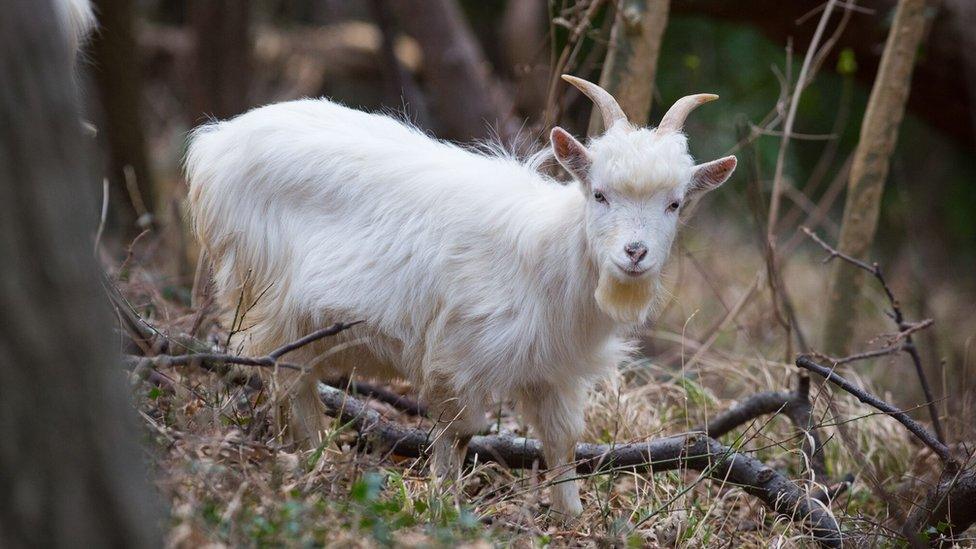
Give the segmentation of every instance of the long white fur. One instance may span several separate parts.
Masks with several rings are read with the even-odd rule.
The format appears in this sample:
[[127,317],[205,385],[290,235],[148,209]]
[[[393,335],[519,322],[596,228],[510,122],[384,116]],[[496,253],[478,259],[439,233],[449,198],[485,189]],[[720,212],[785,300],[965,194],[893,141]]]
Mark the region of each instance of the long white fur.
[[[683,134],[655,135],[653,130],[612,131],[590,143],[593,179],[565,184],[540,173],[536,164],[501,155],[486,154],[436,140],[395,118],[352,110],[323,98],[268,105],[227,121],[205,125],[192,133],[186,164],[195,229],[213,262],[218,293],[228,307],[248,309],[237,343],[244,353],[257,355],[335,321],[366,320],[347,337],[324,342],[288,360],[318,362],[317,374],[355,371],[357,375],[406,378],[416,386],[443,425],[443,435],[435,442],[434,463],[441,473],[454,470],[468,437],[482,429],[485,411],[502,399],[516,400],[544,443],[546,461],[561,480],[574,474],[568,464],[582,429],[583,399],[589,382],[623,360],[634,349],[625,334],[649,315],[659,273],[674,234],[673,220],[659,221],[651,209],[665,210],[667,200],[682,199],[694,172]],[[314,438],[323,414],[315,390],[316,376],[279,381],[291,394],[290,427],[297,438]],[[650,243],[656,264],[643,277],[629,277],[615,268],[624,238],[654,239],[658,230],[660,243]],[[582,510],[575,481],[554,484],[551,509],[574,516]],[[591,196],[595,183],[624,204],[636,192],[637,209],[600,214]],[[609,285],[609,297],[598,299],[598,287]],[[336,352],[353,337],[359,344]]]
[[93,8],[89,0],[54,0],[53,7],[64,36],[68,41],[70,51],[77,53],[82,45],[97,24]]

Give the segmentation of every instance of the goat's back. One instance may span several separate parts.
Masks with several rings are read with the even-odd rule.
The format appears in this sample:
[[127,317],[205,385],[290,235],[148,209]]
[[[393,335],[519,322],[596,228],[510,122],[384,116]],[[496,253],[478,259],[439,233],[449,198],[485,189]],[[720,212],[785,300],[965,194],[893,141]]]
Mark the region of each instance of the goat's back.
[[[389,343],[382,352],[413,369],[450,330],[476,339],[470,345],[499,346],[479,350],[483,362],[513,360],[537,347],[532,330],[546,330],[553,321],[553,296],[573,284],[541,266],[555,254],[554,264],[565,264],[567,254],[578,255],[580,250],[565,250],[566,223],[583,204],[579,190],[556,184],[513,159],[479,154],[433,139],[393,118],[360,112],[323,100],[306,100],[262,107],[231,120],[205,126],[192,134],[186,165],[195,229],[214,262],[217,287],[229,307],[259,301],[248,313],[250,348],[264,350],[333,320],[363,319]],[[567,320],[579,311],[566,310]]]

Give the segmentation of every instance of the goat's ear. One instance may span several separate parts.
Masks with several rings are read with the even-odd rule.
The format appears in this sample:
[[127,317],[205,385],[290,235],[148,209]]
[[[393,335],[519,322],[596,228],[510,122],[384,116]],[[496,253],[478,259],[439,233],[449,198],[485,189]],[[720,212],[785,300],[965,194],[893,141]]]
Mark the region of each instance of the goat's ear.
[[699,195],[718,187],[726,181],[731,176],[735,169],[737,164],[737,160],[735,156],[729,156],[697,165],[693,168],[693,174],[687,191],[688,195]]
[[575,177],[581,181],[585,182],[591,165],[590,155],[584,145],[563,129],[557,126],[552,129],[550,136],[552,146],[554,154],[559,163]]

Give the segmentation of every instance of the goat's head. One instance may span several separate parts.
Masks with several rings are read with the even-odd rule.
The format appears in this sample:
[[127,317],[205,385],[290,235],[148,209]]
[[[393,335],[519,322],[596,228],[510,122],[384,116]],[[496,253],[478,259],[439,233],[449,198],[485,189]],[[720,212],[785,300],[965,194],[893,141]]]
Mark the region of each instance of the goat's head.
[[640,128],[630,124],[620,106],[609,93],[595,84],[564,74],[563,79],[574,85],[590,98],[600,110],[607,130],[585,146],[560,127],[555,127],[550,136],[556,159],[579,181],[586,198],[586,231],[590,251],[601,273],[596,295],[597,303],[610,316],[621,321],[642,321],[650,311],[659,274],[669,255],[682,206],[699,195],[717,187],[727,180],[736,166],[736,158],[731,156],[696,165],[688,151],[686,136],[681,131],[686,117],[694,108],[718,97],[710,94],[691,95],[678,100],[668,111],[657,128]]

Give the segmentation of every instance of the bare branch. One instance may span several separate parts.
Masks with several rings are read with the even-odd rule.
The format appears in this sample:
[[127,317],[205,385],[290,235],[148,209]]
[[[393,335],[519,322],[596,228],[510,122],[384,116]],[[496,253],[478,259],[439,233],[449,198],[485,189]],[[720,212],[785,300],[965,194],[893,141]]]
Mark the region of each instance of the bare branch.
[[934,430],[939,441],[945,445],[946,440],[935,404],[935,400],[921,362],[921,358],[910,335],[915,331],[926,328],[932,324],[931,319],[914,324],[910,324],[906,322],[899,302],[887,282],[880,267],[876,262],[870,265],[838,250],[824,241],[815,233],[806,227],[802,227],[803,232],[830,254],[824,262],[839,258],[857,267],[870,273],[878,281],[886,295],[892,310],[892,317],[898,329],[902,331],[901,337],[895,339],[905,339],[905,345],[889,351],[870,356],[862,356],[853,360],[858,360],[875,356],[881,356],[890,352],[904,351],[911,357],[927,403]]
[[774,243],[776,225],[778,221],[786,151],[795,120],[801,94],[809,82],[809,72],[831,14],[838,0],[828,0],[805,56],[790,102],[785,122],[774,175],[767,227],[767,241]]
[[562,82],[561,75],[566,72],[572,72],[572,64],[582,45],[585,32],[589,29],[589,25],[605,2],[605,0],[592,0],[577,23],[571,30],[567,42],[553,66],[549,81],[546,104],[544,124],[547,128],[557,122],[559,117],[559,104],[557,93]]
[[898,409],[868,392],[855,386],[832,370],[815,362],[808,356],[797,357],[796,365],[819,375],[857,398],[861,402],[876,408],[900,422],[920,440],[935,452],[943,462],[948,470],[954,470],[958,468],[958,463],[951,455],[947,446],[940,441],[920,424]]
[[269,353],[268,357],[276,360],[284,355],[307,345],[321,339],[335,335],[363,322],[364,321],[361,320],[349,323],[337,323],[330,327],[321,329],[311,333],[291,343],[282,346]]
[[[857,259],[836,249],[825,242],[814,232],[807,227],[801,227],[801,230],[829,253],[828,257],[824,259],[825,263],[837,257],[838,257],[851,264],[868,272],[876,277],[878,276],[877,264],[870,265],[863,261]],[[889,296],[891,295],[886,285],[884,285]]]
[[826,466],[820,438],[812,420],[812,407],[809,400],[810,381],[808,376],[800,375],[797,390],[790,392],[767,391],[754,394],[737,405],[708,420],[705,424],[693,429],[716,439],[746,423],[765,415],[782,413],[787,416],[797,429],[803,432],[804,444],[803,451],[809,461],[811,469],[819,480],[827,480]]
[[383,387],[366,382],[346,378],[342,378],[333,383],[328,384],[335,387],[344,387],[349,392],[365,396],[387,404],[400,411],[413,416],[428,416],[428,409],[422,403],[403,395],[401,395]]
[[224,353],[194,353],[179,355],[161,355],[150,357],[143,357],[130,355],[123,358],[128,365],[137,369],[142,367],[149,366],[156,368],[178,365],[199,364],[213,366],[220,364],[230,364],[271,368],[275,367],[299,371],[308,371],[306,367],[278,360],[284,355],[326,337],[333,336],[363,322],[337,323],[330,327],[318,330],[295,341],[282,346],[263,357],[246,357]]

